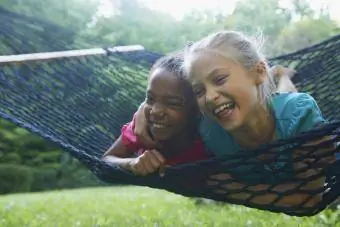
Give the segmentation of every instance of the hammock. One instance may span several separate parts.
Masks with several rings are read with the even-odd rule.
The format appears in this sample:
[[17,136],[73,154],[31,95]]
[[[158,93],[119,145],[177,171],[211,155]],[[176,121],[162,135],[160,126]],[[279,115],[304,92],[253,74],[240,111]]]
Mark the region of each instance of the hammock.
[[[249,182],[242,186],[235,187],[237,176],[232,179],[227,179],[222,175],[241,166],[249,166],[242,171],[236,170],[240,176],[263,174],[263,164],[254,161],[256,157],[274,147],[282,147],[284,153],[299,148],[307,151],[306,156],[301,158],[314,157],[313,150],[339,141],[340,115],[340,35],[325,41],[294,53],[270,59],[271,63],[292,67],[298,71],[293,80],[299,90],[310,94],[317,100],[322,111],[330,123],[323,127],[284,141],[278,141],[251,152],[239,152],[243,155],[232,155],[199,162],[174,166],[167,169],[165,176],[161,178],[156,174],[144,177],[137,177],[119,167],[106,164],[99,159],[119,134],[122,124],[128,122],[144,97],[144,90],[146,86],[146,77],[149,67],[163,55],[145,50],[119,51],[125,49],[96,49],[91,51],[96,55],[63,58],[57,57],[51,60],[37,61],[25,61],[29,56],[8,56],[1,58],[0,67],[0,117],[7,119],[57,144],[83,163],[103,181],[115,184],[130,184],[162,189],[189,197],[201,197],[296,216],[309,216],[317,214],[340,196],[340,161],[324,167],[318,175],[303,179],[295,178],[283,179],[280,174],[287,170],[283,168],[266,172],[269,177],[259,182]],[[0,20],[7,22],[1,24],[0,34],[2,55],[13,55],[83,48],[79,39],[75,45],[70,37],[74,37],[71,32],[52,24],[0,8]],[[310,195],[305,201],[293,206],[280,206],[280,199],[297,192]],[[313,191],[307,191],[302,188],[310,181],[321,176],[326,176],[326,182],[323,188]],[[331,136],[329,140],[312,146],[302,146],[307,142],[327,135]],[[267,204],[256,202],[257,197],[269,194],[275,195],[275,199]],[[321,201],[310,207],[305,206],[309,199],[320,193],[324,194]],[[298,185],[285,190],[278,190],[276,186],[284,182],[294,182]],[[231,197],[231,193],[248,193],[248,199]],[[339,146],[330,150],[325,156],[339,152]],[[223,174],[219,177],[212,179],[215,174]],[[313,163],[307,168],[316,168]]]

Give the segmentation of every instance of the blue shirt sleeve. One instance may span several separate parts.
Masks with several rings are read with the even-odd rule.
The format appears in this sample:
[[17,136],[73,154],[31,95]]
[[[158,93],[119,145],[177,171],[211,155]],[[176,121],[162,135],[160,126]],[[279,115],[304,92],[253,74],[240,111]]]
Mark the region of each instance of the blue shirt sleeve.
[[286,108],[291,111],[291,119],[290,123],[287,127],[287,135],[290,137],[298,134],[302,132],[305,132],[321,125],[327,122],[324,118],[314,98],[306,93],[297,93],[297,95],[292,99],[290,101],[287,105],[290,105]]

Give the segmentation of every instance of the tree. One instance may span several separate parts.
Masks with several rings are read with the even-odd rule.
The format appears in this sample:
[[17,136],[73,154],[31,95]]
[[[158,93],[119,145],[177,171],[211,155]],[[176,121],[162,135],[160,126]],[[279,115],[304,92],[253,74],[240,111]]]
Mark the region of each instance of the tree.
[[307,18],[302,20],[292,23],[284,28],[279,35],[274,45],[274,53],[277,55],[292,52],[312,45],[322,41],[332,36],[340,33],[340,28],[335,22],[330,20],[327,18],[311,19]]
[[10,10],[16,12],[37,18],[55,23],[75,32],[79,32],[84,29],[85,29],[87,24],[91,21],[92,17],[96,12],[100,2],[100,0],[87,0],[85,5],[83,0],[61,0],[57,1],[51,0],[24,0],[26,1],[13,0],[9,1],[5,0],[0,1],[0,6]]
[[[241,0],[237,2],[235,10],[225,23],[227,28],[239,30],[245,32],[247,35],[254,36],[261,34],[264,36],[268,43],[272,43],[283,28],[289,24],[291,19],[291,14],[288,9],[282,8],[279,3],[279,0]],[[266,49],[264,50],[267,54],[272,55],[273,51],[273,47],[270,45],[265,45]]]

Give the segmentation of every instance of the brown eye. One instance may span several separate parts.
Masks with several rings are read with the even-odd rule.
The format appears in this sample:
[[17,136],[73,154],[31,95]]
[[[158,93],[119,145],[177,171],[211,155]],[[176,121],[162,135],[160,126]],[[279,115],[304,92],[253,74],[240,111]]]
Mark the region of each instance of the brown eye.
[[178,108],[176,109],[183,107],[183,102],[180,100],[174,99],[170,99],[168,100],[167,101],[167,106],[169,106],[171,108]]

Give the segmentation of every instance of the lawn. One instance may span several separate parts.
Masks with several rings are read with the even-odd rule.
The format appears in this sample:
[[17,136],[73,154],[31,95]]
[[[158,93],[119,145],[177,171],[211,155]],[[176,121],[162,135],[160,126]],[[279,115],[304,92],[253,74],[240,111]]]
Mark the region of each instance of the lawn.
[[33,227],[71,227],[75,226],[84,227],[94,227],[105,226],[114,227],[118,226],[139,227],[146,226],[150,227],[171,226],[218,226],[229,227],[250,226],[259,227],[264,226],[272,227],[276,226],[293,227],[316,227],[321,226],[340,227],[340,212],[335,213],[328,210],[320,214],[310,218],[304,218],[290,217],[286,215],[267,212],[243,207],[244,206],[210,204],[196,205],[194,200],[160,190],[156,190],[144,187],[111,187],[107,188],[98,188],[47,192],[43,193],[17,194],[0,197],[0,227],[22,227],[26,226]]

